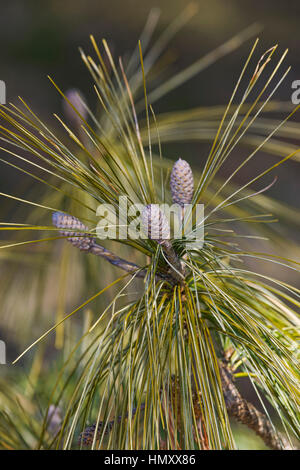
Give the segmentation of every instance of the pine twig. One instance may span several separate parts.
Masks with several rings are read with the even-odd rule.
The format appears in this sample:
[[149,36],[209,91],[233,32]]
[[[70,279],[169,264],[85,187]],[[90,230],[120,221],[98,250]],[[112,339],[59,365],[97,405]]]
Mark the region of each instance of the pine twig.
[[[135,274],[136,277],[141,278],[146,278],[147,270],[142,268],[137,265],[119,257],[109,250],[96,243],[95,239],[88,234],[89,230],[81,221],[73,216],[59,212],[55,212],[52,217],[53,223],[59,230],[61,235],[67,238],[70,243],[77,248],[86,253],[90,253],[105,259],[110,263],[130,273]],[[156,278],[159,280],[168,280],[168,277],[161,274],[156,274]]]
[[220,368],[220,372],[225,402],[228,414],[241,423],[246,425],[256,433],[264,442],[268,447],[274,450],[290,450],[291,448],[289,444],[284,437],[280,435],[275,431],[266,415],[255,408],[252,404],[242,397],[240,393],[234,384],[232,375],[227,366],[222,362],[219,363]]
[[94,243],[87,252],[103,258],[113,265],[117,266],[122,269],[126,271],[137,275],[135,277],[144,278],[147,272],[145,269],[142,269],[137,265],[119,257],[109,250],[106,249],[102,246],[98,244]]

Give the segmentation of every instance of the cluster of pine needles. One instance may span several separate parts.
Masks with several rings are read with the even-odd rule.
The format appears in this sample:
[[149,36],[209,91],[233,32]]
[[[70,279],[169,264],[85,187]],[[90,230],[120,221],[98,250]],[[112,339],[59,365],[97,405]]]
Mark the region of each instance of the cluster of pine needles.
[[[288,159],[299,160],[300,148],[285,141],[287,135],[299,139],[297,127],[288,121],[296,111],[290,104],[273,101],[273,96],[288,74],[289,68],[282,70],[286,52],[276,59],[277,46],[257,55],[258,40],[254,41],[226,107],[198,108],[164,114],[155,114],[156,101],[256,34],[257,26],[252,26],[184,70],[163,81],[169,66],[166,47],[176,33],[195,14],[194,5],[189,5],[150,47],[158,16],[157,9],[151,12],[136,49],[128,60],[114,59],[105,39],[100,47],[91,36],[95,57],[79,52],[92,78],[97,111],[89,108],[83,95],[74,90],[64,93],[51,77],[51,82],[64,99],[64,118],[55,115],[63,131],[62,135],[43,122],[22,98],[20,105],[1,106],[0,136],[6,156],[1,161],[35,182],[26,189],[28,198],[0,192],[16,204],[14,215],[18,221],[1,222],[1,230],[14,236],[1,241],[0,252],[3,262],[0,287],[2,300],[1,327],[10,332],[21,329],[19,347],[24,349],[12,367],[15,374],[0,381],[0,447],[8,449],[18,448],[169,449],[236,449],[231,417],[251,429],[272,449],[292,448],[299,438],[299,289],[260,271],[261,262],[298,272],[299,245],[286,238],[290,228],[299,225],[293,209],[267,196],[266,191],[275,182],[267,176]],[[159,235],[141,239],[128,238],[100,243],[96,236],[97,206],[108,203],[117,210],[121,196],[126,196],[129,204],[141,204],[146,208],[143,217],[157,227]],[[161,212],[154,210],[155,204],[205,204],[205,217],[193,223],[192,232],[204,226],[204,242],[201,248],[190,244],[187,238],[166,240],[167,225]],[[211,141],[211,147],[202,169],[194,169],[177,154],[175,164],[163,156],[163,143]],[[274,163],[242,185],[235,184],[235,176],[262,151],[274,155]],[[247,377],[261,402],[261,411],[246,400],[238,389],[237,377]],[[25,381],[17,366],[28,357],[33,362]],[[57,353],[52,364],[46,361],[49,342],[54,336]],[[287,110],[286,119],[279,121],[266,117],[268,112]],[[269,253],[250,250],[260,239],[268,243]],[[234,167],[233,155],[237,146],[247,156]],[[227,178],[220,176],[228,160],[233,169]],[[285,251],[293,252],[293,260],[279,255]],[[247,267],[248,260],[258,266],[257,270]],[[127,224],[133,223],[129,214]]]

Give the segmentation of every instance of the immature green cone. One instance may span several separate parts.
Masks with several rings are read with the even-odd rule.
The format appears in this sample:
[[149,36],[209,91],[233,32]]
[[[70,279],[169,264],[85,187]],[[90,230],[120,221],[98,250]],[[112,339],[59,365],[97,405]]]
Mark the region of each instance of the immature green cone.
[[186,204],[190,204],[192,200],[194,189],[194,180],[192,170],[189,164],[185,160],[179,159],[173,166],[171,173],[170,182],[172,197],[173,202],[178,204],[183,207],[185,203]]
[[165,215],[163,213],[159,208],[158,204],[150,204],[145,207],[142,212],[141,216],[142,220],[142,224],[146,233],[151,240],[155,240],[158,244],[163,244],[165,240],[170,240],[170,227]]
[[60,229],[60,234],[65,237],[67,237],[67,240],[74,246],[78,248],[83,251],[87,251],[93,246],[95,242],[94,238],[87,235],[83,232],[88,232],[89,230],[81,221],[74,217],[70,215],[59,212],[53,212],[52,219],[53,225]]

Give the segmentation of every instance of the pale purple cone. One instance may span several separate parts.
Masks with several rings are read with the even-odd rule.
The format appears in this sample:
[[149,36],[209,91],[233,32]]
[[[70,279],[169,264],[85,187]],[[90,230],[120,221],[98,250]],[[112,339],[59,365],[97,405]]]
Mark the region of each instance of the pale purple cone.
[[95,242],[94,238],[82,232],[88,232],[89,230],[81,221],[73,216],[59,212],[54,212],[52,216],[52,221],[54,226],[58,228],[61,235],[68,238],[66,239],[74,246],[78,248],[83,251],[88,251]]
[[155,240],[160,244],[162,244],[164,240],[170,240],[170,227],[167,219],[164,213],[160,209],[158,204],[150,204],[145,207],[142,212],[141,217],[142,221],[142,225],[146,233],[151,240]]
[[179,159],[173,166],[171,173],[170,181],[170,185],[172,196],[173,203],[176,203],[183,207],[185,203],[186,204],[190,204],[192,201],[194,190],[194,180],[192,170],[189,164],[185,160]]

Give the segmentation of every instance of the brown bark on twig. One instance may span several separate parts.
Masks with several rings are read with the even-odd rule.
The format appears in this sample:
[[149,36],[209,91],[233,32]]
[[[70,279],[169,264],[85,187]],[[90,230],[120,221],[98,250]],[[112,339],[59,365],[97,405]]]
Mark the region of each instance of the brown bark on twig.
[[246,425],[256,433],[264,442],[269,448],[276,450],[287,450],[291,448],[286,439],[275,431],[266,415],[258,410],[249,402],[243,398],[234,384],[232,375],[227,366],[222,362],[220,362],[220,372],[225,402],[228,414],[241,423]]
[[[234,384],[232,375],[225,362],[219,361],[220,372],[225,403],[228,413],[240,422],[255,431],[256,434],[261,437],[267,446],[273,449],[280,450],[290,448],[288,444],[283,437],[276,433],[267,417],[259,411],[253,405],[243,398]],[[105,259],[110,263],[130,273],[143,278],[147,275],[147,271],[132,263],[117,256],[113,253],[100,245],[96,244],[95,239],[89,235],[88,230],[79,220],[74,217],[63,213],[57,212],[53,214],[53,223],[59,229],[61,234],[66,237],[68,241],[81,250],[87,253],[91,253]],[[169,432],[171,435],[171,446],[176,449],[180,448],[175,431],[178,424],[180,429],[180,418],[181,414],[180,405],[180,392],[177,378],[172,378],[171,400],[173,409],[173,402],[177,406],[175,418],[170,408],[166,410],[167,419],[169,424]],[[155,275],[158,280],[167,280],[172,283],[181,282],[184,278],[185,272],[171,244],[168,240],[158,240],[162,246],[168,260],[173,267],[172,272],[169,277],[159,273]],[[209,446],[205,426],[202,416],[198,395],[197,392],[193,398],[193,405],[195,414],[197,421],[197,429],[201,442],[201,447],[208,450]],[[100,433],[104,423],[99,423],[96,431],[96,424],[86,429],[81,436],[82,443],[90,443],[93,439],[95,433]],[[115,421],[111,421],[106,426],[104,433],[109,433]],[[163,224],[159,221],[158,228]]]
[[[80,220],[73,216],[60,212],[55,212],[52,217],[54,225],[58,228],[61,235],[62,235],[75,247],[86,253],[91,253],[102,258],[107,260],[110,263],[134,275],[139,278],[144,278],[147,274],[147,270],[141,268],[137,265],[119,257],[109,250],[96,243],[95,238],[89,234],[89,229]],[[174,285],[178,281],[178,277],[174,270],[168,274],[160,273],[155,274],[158,281],[165,280]],[[167,244],[168,252],[172,252]]]
[[146,274],[146,270],[141,268],[137,265],[121,258],[120,258],[111,251],[106,249],[100,245],[94,243],[87,252],[101,257],[106,260],[110,263],[126,271],[134,274],[140,278],[144,278]]
[[[106,249],[100,245],[95,243],[85,252],[90,253],[99,256],[105,259],[110,263],[134,275],[138,278],[144,279],[147,274],[147,269],[142,269],[137,265],[119,257],[109,250]],[[173,276],[161,273],[156,273],[155,277],[158,282],[164,280],[174,284],[175,280]]]

